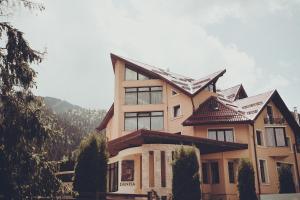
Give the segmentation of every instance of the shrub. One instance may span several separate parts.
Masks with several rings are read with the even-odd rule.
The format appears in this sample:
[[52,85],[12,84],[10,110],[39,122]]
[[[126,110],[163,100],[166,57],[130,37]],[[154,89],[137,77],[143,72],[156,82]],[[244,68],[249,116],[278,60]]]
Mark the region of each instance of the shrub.
[[242,159],[239,166],[238,175],[238,181],[239,199],[242,200],[257,200],[257,197],[255,189],[255,181],[254,170],[252,165],[250,161],[245,159]]
[[95,133],[90,136],[86,139],[81,142],[79,153],[77,160],[77,163],[75,169],[75,174],[73,186],[75,191],[79,192],[79,195],[87,193],[106,192],[106,185],[107,167],[108,157],[106,144],[105,139],[100,137]]
[[175,152],[173,166],[172,164],[173,174],[172,190],[173,196],[173,200],[201,200],[201,195],[199,175],[199,166],[197,156],[194,148],[187,148],[181,147]]
[[281,165],[278,171],[279,173],[279,193],[296,193],[295,186],[291,169],[291,167],[286,165]]

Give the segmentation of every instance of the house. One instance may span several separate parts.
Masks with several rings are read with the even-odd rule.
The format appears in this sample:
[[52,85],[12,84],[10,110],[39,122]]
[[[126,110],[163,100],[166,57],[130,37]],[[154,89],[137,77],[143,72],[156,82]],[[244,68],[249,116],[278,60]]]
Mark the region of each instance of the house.
[[194,145],[197,149],[200,167],[201,187],[204,199],[214,198],[232,200],[238,198],[237,183],[237,172],[238,164],[241,158],[247,158],[252,162],[255,171],[256,191],[259,195],[263,194],[278,193],[278,174],[277,170],[280,165],[287,165],[291,167],[297,189],[299,193],[299,155],[295,148],[296,136],[300,134],[300,127],[276,90],[270,91],[249,97],[241,84],[224,90],[217,90],[218,80],[225,74],[226,70],[219,71],[199,79],[195,79],[177,74],[152,66],[116,55],[110,54],[115,77],[114,102],[97,129],[106,133],[110,155],[108,171],[108,192],[144,194],[153,189],[165,200],[172,191],[172,169],[171,165],[173,152],[181,145],[188,146]]

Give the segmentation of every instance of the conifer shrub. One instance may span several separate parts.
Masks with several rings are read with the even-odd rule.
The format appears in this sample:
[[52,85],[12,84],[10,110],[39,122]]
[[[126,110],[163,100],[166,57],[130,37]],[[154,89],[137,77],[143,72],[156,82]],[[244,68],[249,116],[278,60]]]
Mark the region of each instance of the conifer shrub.
[[74,190],[78,192],[80,196],[91,194],[92,195],[96,194],[97,192],[104,193],[106,192],[106,188],[107,178],[106,180],[107,172],[108,154],[106,145],[105,138],[101,137],[96,133],[91,135],[86,139],[81,142],[80,148],[75,169],[75,174],[73,186],[74,186]]
[[242,159],[239,166],[238,173],[238,183],[239,199],[242,200],[257,200],[257,197],[255,189],[255,181],[254,170],[252,165],[250,161],[246,159]]
[[196,153],[195,148],[189,147],[191,148],[183,147],[182,147],[175,151],[173,164],[172,167],[173,171],[172,190],[173,196],[173,200],[201,200],[201,194],[199,174],[199,168],[198,159]]
[[278,171],[279,173],[279,193],[295,193],[296,191],[295,186],[291,169],[292,168],[286,165],[281,165]]

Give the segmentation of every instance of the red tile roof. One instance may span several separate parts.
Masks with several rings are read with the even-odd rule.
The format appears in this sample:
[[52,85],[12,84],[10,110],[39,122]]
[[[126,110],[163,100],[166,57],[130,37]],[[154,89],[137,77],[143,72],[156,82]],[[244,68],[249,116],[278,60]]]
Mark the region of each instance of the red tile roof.
[[106,128],[107,125],[109,121],[113,116],[114,112],[114,104],[112,104],[110,108],[106,114],[104,118],[101,122],[100,124],[96,129],[96,130],[101,131]]
[[250,119],[246,117],[242,114],[233,109],[222,102],[216,97],[212,96],[199,106],[197,110],[193,112],[193,114],[187,119],[183,122],[184,127],[185,126],[191,126],[205,124],[226,123],[238,123],[242,122],[245,123],[249,123]]

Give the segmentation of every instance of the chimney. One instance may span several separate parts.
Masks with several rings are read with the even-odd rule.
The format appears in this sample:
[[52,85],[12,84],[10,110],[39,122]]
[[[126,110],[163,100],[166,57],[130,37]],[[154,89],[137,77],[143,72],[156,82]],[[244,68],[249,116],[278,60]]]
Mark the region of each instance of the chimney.
[[300,124],[298,110],[297,112],[297,107],[294,107],[294,115],[296,122],[297,120],[298,126]]

